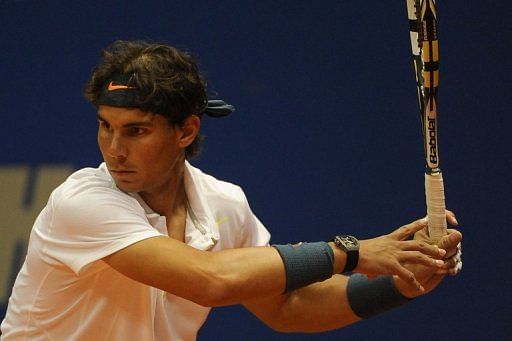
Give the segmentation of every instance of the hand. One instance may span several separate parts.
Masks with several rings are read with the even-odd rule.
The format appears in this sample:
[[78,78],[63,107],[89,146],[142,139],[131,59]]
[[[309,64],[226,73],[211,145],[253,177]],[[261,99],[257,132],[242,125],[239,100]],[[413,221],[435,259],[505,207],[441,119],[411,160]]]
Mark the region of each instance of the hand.
[[[445,240],[442,248],[446,250],[446,255],[444,256],[445,264],[442,268],[437,271],[437,274],[445,274],[456,275],[462,268],[462,262],[461,258],[462,254],[462,248],[461,243],[462,235],[460,232],[453,229],[447,229],[447,235],[456,234],[457,236],[452,236],[452,238],[457,238],[458,242],[456,245]],[[435,243],[429,238],[427,227],[415,233],[414,239],[424,241],[432,245]],[[446,214],[446,218],[449,225],[454,227],[458,225],[455,215],[452,211],[445,210]]]
[[367,240],[360,240],[359,261],[355,271],[373,277],[379,275],[395,275],[399,277],[408,289],[419,294],[425,290],[416,277],[415,273],[405,267],[405,264],[416,264],[435,273],[442,268],[446,263],[441,260],[445,255],[446,251],[434,245],[432,245],[422,240],[406,240],[413,234],[421,230],[425,230],[427,226],[426,219],[421,219],[401,227],[387,235]]
[[[461,253],[461,245],[462,235],[459,231],[452,229],[447,229],[448,234],[439,241],[439,247],[447,251],[444,257],[444,265],[436,270],[431,267],[426,267],[419,264],[410,264],[406,267],[412,271],[425,290],[423,294],[432,291],[442,280],[446,274],[456,275],[460,269],[462,264],[460,259]],[[416,291],[410,290],[409,285],[399,278],[395,276],[395,285],[400,292],[405,296],[411,298],[415,297],[421,294]],[[420,240],[432,244],[425,227],[414,235],[415,240]],[[447,210],[446,215],[448,223],[457,227],[457,221],[453,212]]]

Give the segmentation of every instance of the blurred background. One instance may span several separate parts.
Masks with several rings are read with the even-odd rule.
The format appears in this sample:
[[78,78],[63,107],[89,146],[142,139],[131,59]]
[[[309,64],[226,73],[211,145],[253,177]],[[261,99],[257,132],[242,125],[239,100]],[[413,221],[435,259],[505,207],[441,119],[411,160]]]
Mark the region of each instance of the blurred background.
[[[424,161],[405,1],[194,1],[0,0],[0,114],[5,130],[0,136],[0,319],[2,318],[13,280],[25,254],[27,238],[31,225],[50,193],[72,170],[86,166],[96,166],[102,161],[95,142],[96,121],[94,109],[80,94],[103,48],[116,39],[137,39],[166,42],[195,54],[209,83],[209,92],[235,105],[238,111],[226,119],[203,119],[203,132],[207,137],[202,156],[193,163],[214,176],[243,186],[253,210],[271,232],[273,243],[326,240],[338,233],[352,234],[364,238],[384,234],[425,214],[423,187]],[[266,340],[410,340],[447,340],[509,340],[512,331],[510,253],[512,211],[509,175],[511,168],[510,52],[512,3],[508,2],[473,2],[455,0],[438,2],[441,78],[439,99],[441,164],[446,184],[447,206],[456,212],[464,238],[464,271],[456,278],[447,278],[437,290],[397,310],[343,329],[317,335],[274,333],[240,307],[215,308],[199,335],[199,340],[227,339]]]

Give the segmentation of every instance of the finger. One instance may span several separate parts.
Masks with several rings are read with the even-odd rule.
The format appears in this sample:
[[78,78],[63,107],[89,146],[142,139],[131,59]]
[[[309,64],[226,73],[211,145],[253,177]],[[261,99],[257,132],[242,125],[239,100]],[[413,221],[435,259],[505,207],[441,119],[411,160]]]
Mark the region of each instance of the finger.
[[455,261],[456,262],[461,262],[462,260],[462,252],[459,248],[457,252],[453,257],[453,258]]
[[458,274],[462,269],[462,265],[463,265],[462,261],[461,261],[456,264],[455,268],[451,269],[450,274],[454,276]]
[[390,236],[397,240],[405,240],[411,235],[419,231],[427,226],[427,220],[424,218],[415,221],[409,224],[403,226],[397,229],[390,234]]
[[[446,249],[447,253],[445,256],[445,258],[449,258],[453,256],[457,251],[460,245],[459,246],[458,244],[456,248],[451,248],[447,250]],[[453,233],[458,231],[454,229],[447,229],[447,235],[445,236],[448,236]],[[460,242],[458,243],[460,244]]]
[[420,264],[428,267],[439,268],[443,267],[446,262],[442,260],[432,258],[420,252],[416,251],[405,251],[401,252],[398,258],[401,264],[405,263],[414,264]]
[[455,255],[444,262],[449,264],[448,268],[456,268],[460,262],[461,264],[462,262],[462,252],[459,250]]
[[450,269],[445,269],[441,268],[439,269],[434,273],[437,275],[445,275],[450,273]]
[[447,259],[449,259],[455,256],[458,251],[458,249],[457,248],[454,248],[447,250],[447,252],[444,258]]
[[457,265],[457,261],[452,257],[452,258],[445,260],[443,266],[442,265],[441,269],[448,270],[453,268]]
[[455,214],[451,211],[449,210],[445,210],[446,218],[449,224],[455,226],[459,225],[458,224]]
[[427,227],[424,228],[414,234],[414,238],[412,239],[426,241],[424,242],[430,243],[431,241],[429,236]]
[[401,242],[402,250],[407,251],[418,251],[424,254],[431,256],[435,258],[440,258],[445,257],[446,253],[445,249],[441,249],[436,245],[431,245],[423,241],[417,240],[413,240],[409,241],[405,241]]
[[[444,265],[440,268],[448,270],[453,269],[459,267],[459,263],[462,263],[462,252],[460,251],[458,251],[455,255],[444,261]],[[457,270],[460,271],[460,270],[461,269]]]
[[442,275],[449,274],[453,276],[457,275],[461,270],[462,268],[462,262],[461,260],[457,261],[453,258],[450,259],[445,261],[445,264],[435,272],[438,275]]
[[396,271],[395,275],[396,275],[406,282],[409,286],[415,290],[420,292],[424,292],[425,290],[422,285],[418,282],[414,274],[399,264],[397,263]]
[[[446,271],[446,273],[451,275],[454,276],[458,274],[462,269],[462,261],[460,261],[455,264],[455,265],[450,267],[447,269],[441,269],[437,271]],[[437,275],[437,272],[436,273]]]
[[461,234],[462,235],[461,231],[458,229],[448,228],[447,230],[447,234],[451,234],[455,232],[457,232]]

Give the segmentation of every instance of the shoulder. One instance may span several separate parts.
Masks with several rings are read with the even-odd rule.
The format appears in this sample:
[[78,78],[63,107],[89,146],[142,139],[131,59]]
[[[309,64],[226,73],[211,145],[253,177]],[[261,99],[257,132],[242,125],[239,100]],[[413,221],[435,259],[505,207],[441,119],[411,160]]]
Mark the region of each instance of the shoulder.
[[[251,209],[245,194],[240,186],[224,181],[218,179],[201,171],[187,164],[187,170],[189,174],[188,182],[194,182],[189,184],[188,190],[194,191],[194,202],[202,202],[204,211],[205,206],[212,217],[212,226],[215,225],[220,235],[220,239],[216,246],[216,250],[228,248],[240,247],[259,246],[268,245],[270,237],[269,232],[254,214]],[[187,175],[184,180],[187,182]]]
[[70,175],[61,186],[57,188],[54,194],[61,197],[66,200],[73,199],[77,197],[84,197],[94,195],[112,196],[117,198],[122,197],[131,198],[128,194],[121,191],[115,186],[115,183],[103,164],[96,168],[84,168],[77,171]]
[[192,209],[202,212],[206,212],[218,223],[220,221],[230,221],[232,224],[225,224],[236,230],[243,229],[247,222],[254,218],[245,194],[241,187],[226,181],[220,180],[186,163],[185,186]]
[[102,212],[107,213],[108,210],[114,209],[132,210],[144,212],[142,207],[138,204],[137,200],[126,193],[119,190],[103,165],[97,168],[87,168],[81,169],[70,175],[52,194],[50,198],[51,206],[54,211],[67,216],[72,215],[97,215]]
[[229,205],[244,205],[248,202],[244,192],[240,186],[226,181],[220,180],[213,176],[204,172],[198,168],[194,167],[187,163],[187,170],[190,176],[189,181],[192,181],[195,188],[203,196],[211,200],[210,202]]

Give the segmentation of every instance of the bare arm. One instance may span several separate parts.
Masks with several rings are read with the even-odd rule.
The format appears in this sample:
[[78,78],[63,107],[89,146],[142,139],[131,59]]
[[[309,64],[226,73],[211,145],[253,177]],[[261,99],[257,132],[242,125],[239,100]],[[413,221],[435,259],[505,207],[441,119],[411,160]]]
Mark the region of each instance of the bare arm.
[[[272,296],[276,297],[283,293],[286,282],[286,273],[281,257],[273,247],[260,247],[224,250],[217,252],[199,251],[171,238],[163,237],[154,237],[133,244],[103,259],[107,263],[121,273],[135,280],[158,288],[205,306],[216,306],[242,303],[253,299]],[[425,226],[422,222],[418,221],[401,228],[388,235],[364,241],[361,245],[359,266],[355,270],[371,275],[378,274],[395,274],[402,277],[413,290],[417,290],[420,286],[413,274],[402,265],[406,262],[414,262],[430,266],[434,265],[432,257],[438,256],[438,249],[419,241],[403,241],[406,237]],[[341,272],[346,263],[346,254],[331,243],[329,243],[334,252],[333,274]]]
[[[249,299],[265,296],[277,296],[284,291],[286,278],[283,262],[277,251],[271,247],[259,247],[239,249],[232,249],[215,252],[200,251],[167,237],[156,237],[141,241],[104,258],[107,263],[118,271],[135,280],[161,289],[205,306],[216,306],[240,303]],[[335,265],[333,271],[340,271],[345,264],[345,254],[334,247],[335,255]]]
[[267,325],[276,331],[285,332],[320,332],[340,328],[360,320],[354,313],[350,307],[346,294],[346,289],[349,277],[341,275],[336,275],[331,278],[323,282],[313,284],[306,287],[278,297],[268,297],[264,299],[245,301],[244,306]]
[[[358,316],[354,314],[350,306],[347,295],[347,286],[349,277],[341,275],[335,275],[330,279],[320,283],[316,283],[285,295],[263,299],[247,301],[244,306],[270,327],[280,332],[320,332],[340,328],[360,320]],[[402,295],[412,298],[429,292],[436,287],[447,273],[453,274],[456,264],[452,262],[451,258],[456,252],[462,237],[460,232],[453,230],[449,230],[449,234],[440,240],[439,245],[442,249],[447,251],[443,265],[438,268],[417,264],[407,264],[406,267],[413,272],[424,288],[425,292],[420,292],[411,288],[410,283],[406,282],[397,276],[394,276],[395,286]],[[425,228],[416,233],[415,238],[428,241]],[[447,219],[450,224],[456,225],[455,217],[452,212],[447,211]]]

